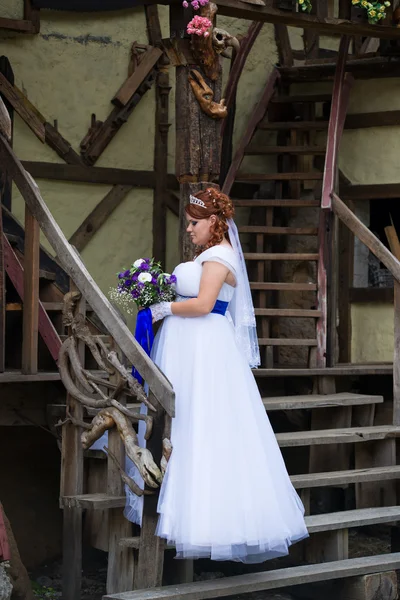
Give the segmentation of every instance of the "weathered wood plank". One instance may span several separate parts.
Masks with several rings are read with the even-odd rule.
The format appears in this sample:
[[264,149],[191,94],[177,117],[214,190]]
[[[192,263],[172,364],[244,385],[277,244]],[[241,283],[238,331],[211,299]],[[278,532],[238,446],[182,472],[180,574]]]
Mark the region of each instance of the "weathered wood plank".
[[357,443],[375,440],[381,440],[400,437],[400,426],[380,426],[353,428],[316,430],[301,432],[280,433],[276,435],[278,442],[281,447],[291,447],[313,445],[344,443]]
[[153,47],[146,51],[141,61],[132,74],[123,84],[113,98],[111,102],[116,105],[121,107],[125,106],[139,87],[160,58],[163,52],[159,48]]
[[386,247],[380,241],[356,216],[342,201],[334,192],[332,195],[332,203],[333,209],[338,216],[345,224],[369,249],[389,270],[400,283],[400,263]]
[[393,367],[392,363],[378,363],[376,364],[361,364],[356,365],[344,364],[335,367],[317,368],[287,368],[255,369],[253,372],[256,377],[305,377],[330,375],[335,376],[356,376],[369,374],[370,375],[393,375]]
[[[3,235],[3,241],[5,265],[5,269],[17,292],[21,299],[24,300],[24,270],[13,250],[7,238]],[[39,301],[38,329],[41,336],[55,361],[58,361],[58,355],[61,344],[61,340],[41,302]]]
[[23,297],[23,329],[22,352],[22,373],[36,373],[38,368],[39,299],[39,255],[40,233],[39,224],[30,212],[28,207],[25,207],[25,247],[23,283],[24,290]]
[[31,177],[24,169],[7,142],[0,138],[0,154],[32,213],[38,221],[42,230],[59,258],[61,264],[64,269],[71,277],[112,336],[116,339],[121,350],[140,372],[159,401],[170,415],[174,416],[174,393],[171,385],[162,373],[155,367],[150,359],[133,337],[129,329],[121,320],[108,300],[90,275],[82,261],[67,241],[63,233],[51,214],[40,194],[39,189]]
[[12,19],[1,17],[0,20],[0,29],[4,29],[22,33],[32,34],[37,33],[36,28],[32,22],[25,19]]
[[153,188],[155,184],[155,174],[151,171],[139,171],[124,169],[101,167],[93,167],[85,165],[52,163],[28,161],[22,161],[23,166],[34,178],[65,181],[69,181],[89,183],[118,185],[139,186]]
[[310,261],[316,261],[319,259],[319,255],[315,253],[245,253],[244,256],[246,260],[287,260]]
[[400,478],[400,466],[390,466],[388,467],[373,467],[361,469],[306,474],[291,476],[291,481],[296,489],[313,488],[318,487],[344,485],[357,483],[376,482],[398,479]]
[[0,371],[0,383],[28,383],[46,381],[60,381],[60,376],[57,371],[53,372],[48,372],[40,371],[36,374],[31,374],[25,375],[18,371],[6,371],[2,373]]
[[101,510],[119,508],[124,508],[126,501],[126,495],[117,496],[113,496],[103,493],[92,493],[94,494],[89,494],[65,495],[60,498],[60,504],[62,508],[78,508],[96,510]]
[[118,207],[127,195],[133,188],[132,186],[120,185],[115,185],[83,221],[82,223],[70,238],[68,242],[80,252],[84,249],[117,207]]
[[149,590],[140,590],[104,597],[104,600],[204,600],[265,590],[277,589],[291,585],[302,585],[320,581],[330,581],[365,574],[398,569],[400,565],[400,553],[387,554],[305,566],[286,568],[250,574],[222,578],[217,580],[161,587]]
[[318,318],[321,316],[321,312],[317,310],[313,309],[308,310],[306,309],[296,309],[264,308],[255,308],[255,316],[285,317],[293,317]]
[[312,394],[306,395],[263,398],[264,405],[267,411],[281,410],[329,408],[328,407],[365,405],[383,403],[383,396],[378,396],[361,394],[345,393],[338,393],[336,394]]
[[391,183],[389,184],[371,184],[361,185],[341,186],[340,193],[341,198],[348,200],[360,200],[383,199],[389,199],[393,198],[396,199],[400,197],[400,183]]
[[369,508],[354,510],[336,512],[310,516],[306,517],[307,528],[310,534],[318,532],[329,531],[340,529],[346,529],[352,527],[360,527],[368,525],[394,522],[400,519],[400,506],[391,506],[393,507]]
[[24,95],[23,93],[18,90],[15,86],[10,83],[4,75],[0,72],[0,91],[7,99],[14,109],[30,128],[40,141],[44,143],[45,139],[45,132],[44,125],[45,121],[39,116],[37,111]]

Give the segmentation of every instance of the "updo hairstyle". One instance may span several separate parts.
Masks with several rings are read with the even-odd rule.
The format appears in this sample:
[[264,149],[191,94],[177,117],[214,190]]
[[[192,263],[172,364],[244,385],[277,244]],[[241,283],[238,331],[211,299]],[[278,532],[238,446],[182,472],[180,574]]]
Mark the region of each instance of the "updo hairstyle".
[[229,241],[227,220],[234,217],[234,210],[233,203],[227,195],[214,188],[207,188],[206,190],[198,192],[195,197],[204,202],[205,207],[188,203],[185,208],[186,213],[193,219],[199,220],[208,218],[213,215],[217,217],[215,223],[211,228],[211,237],[204,249],[220,244],[225,237]]

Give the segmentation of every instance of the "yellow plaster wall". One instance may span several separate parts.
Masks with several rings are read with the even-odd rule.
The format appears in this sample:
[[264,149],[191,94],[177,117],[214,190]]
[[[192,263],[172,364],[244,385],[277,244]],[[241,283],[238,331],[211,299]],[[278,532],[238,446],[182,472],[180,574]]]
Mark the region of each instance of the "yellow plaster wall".
[[[140,43],[147,43],[146,28],[143,7],[131,10],[100,13],[74,13],[50,11],[41,11],[41,33],[30,37],[0,30],[1,53],[8,57],[14,70],[16,83],[50,122],[57,118],[59,131],[66,137],[76,151],[89,126],[92,112],[99,120],[104,120],[112,108],[110,100],[126,78],[131,44],[136,40]],[[82,256],[88,268],[105,292],[115,281],[115,272],[139,256],[151,254],[152,190],[135,189],[130,193],[83,251]],[[154,89],[152,89],[134,110],[127,124],[123,126],[98,161],[96,166],[103,166],[149,170],[153,169],[154,111]],[[83,220],[109,190],[110,186],[38,180],[42,195],[67,237],[73,233]],[[259,98],[271,67],[277,61],[273,26],[265,25],[249,57],[245,71],[239,85],[235,142],[239,138],[255,103]],[[15,115],[14,149],[20,158],[27,160],[63,162],[57,154],[39,141],[20,118]],[[179,260],[177,218],[168,214],[168,231],[167,269],[171,270]],[[169,172],[174,173],[175,120],[174,70],[171,69],[170,119]],[[22,0],[0,0],[0,16],[22,18]],[[250,23],[236,19],[220,18],[217,24],[235,34],[245,34]],[[16,188],[13,193],[13,212],[23,222],[24,206],[23,201]],[[168,8],[159,7],[164,36],[168,36]],[[227,77],[229,62],[225,60],[224,81]]]
[[389,305],[382,303],[367,303],[365,304],[353,304],[351,308],[352,330],[352,362],[359,363],[384,362],[393,362],[394,339],[393,332],[393,309]]

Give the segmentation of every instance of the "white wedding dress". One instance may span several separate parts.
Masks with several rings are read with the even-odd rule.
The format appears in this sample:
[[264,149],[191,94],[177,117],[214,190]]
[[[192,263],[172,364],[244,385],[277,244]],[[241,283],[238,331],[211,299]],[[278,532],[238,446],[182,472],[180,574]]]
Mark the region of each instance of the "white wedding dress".
[[[208,557],[214,560],[232,560],[246,562],[259,562],[286,554],[291,544],[308,536],[304,520],[304,508],[290,481],[279,447],[265,411],[253,374],[243,353],[236,343],[234,329],[229,315],[211,314],[194,318],[170,316],[165,319],[156,337],[151,356],[172,383],[176,396],[176,414],[172,426],[172,453],[161,489],[158,505],[159,518],[157,534],[175,546],[178,558],[195,558]],[[235,252],[228,247],[215,246],[200,254],[193,262],[179,264],[174,272],[177,278],[176,290],[181,300],[198,295],[203,262],[216,261],[227,265],[234,275],[237,268]],[[140,522],[143,499],[129,494],[125,515],[133,521]],[[218,297],[222,302],[230,302],[236,289],[224,283]],[[129,472],[138,482],[138,474],[134,466]]]

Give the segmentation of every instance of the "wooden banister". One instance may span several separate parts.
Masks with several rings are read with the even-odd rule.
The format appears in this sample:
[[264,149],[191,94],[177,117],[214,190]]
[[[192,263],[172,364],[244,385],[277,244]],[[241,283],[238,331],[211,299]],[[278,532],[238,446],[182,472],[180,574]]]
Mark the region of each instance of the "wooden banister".
[[386,247],[357,217],[345,204],[336,193],[332,193],[332,207],[334,211],[340,219],[353,233],[359,240],[365,244],[368,248],[385,266],[392,274],[395,279],[400,282],[400,262]]
[[61,265],[75,283],[82,294],[96,313],[128,359],[139,371],[159,402],[170,416],[174,416],[174,392],[171,384],[136,341],[128,328],[122,321],[119,316],[93,279],[59,227],[41,196],[39,189],[32,177],[27,173],[5,138],[0,134],[0,154],[2,162],[6,167],[23,197],[30,212],[39,224],[41,229],[57,255]]
[[39,262],[40,230],[39,225],[27,206],[25,206],[25,241],[24,264],[24,282],[23,323],[22,354],[22,373],[29,374],[37,373],[38,367],[38,342],[39,298]]

